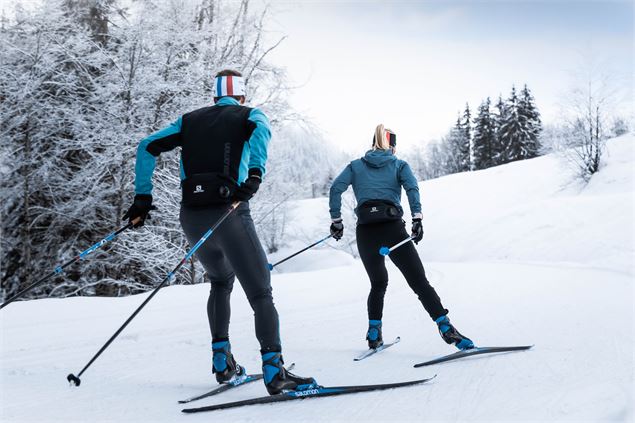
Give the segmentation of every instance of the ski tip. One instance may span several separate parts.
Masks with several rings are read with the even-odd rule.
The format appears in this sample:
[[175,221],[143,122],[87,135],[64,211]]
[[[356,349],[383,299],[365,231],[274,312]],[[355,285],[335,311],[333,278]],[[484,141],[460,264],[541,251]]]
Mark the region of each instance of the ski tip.
[[379,254],[383,256],[385,256],[389,255],[390,251],[389,247],[383,246],[379,249]]
[[425,379],[421,379],[420,381],[421,383],[425,383],[431,381],[437,377],[437,374],[434,374],[434,375],[430,377]]

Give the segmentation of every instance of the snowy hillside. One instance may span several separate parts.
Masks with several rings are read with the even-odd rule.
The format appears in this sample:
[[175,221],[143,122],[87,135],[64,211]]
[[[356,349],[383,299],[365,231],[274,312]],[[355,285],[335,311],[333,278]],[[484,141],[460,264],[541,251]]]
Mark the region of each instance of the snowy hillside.
[[[585,187],[576,182],[555,154],[476,172],[457,174],[420,183],[425,235],[419,250],[426,261],[447,261],[502,260],[516,262],[584,264],[632,274],[634,257],[633,240],[635,157],[635,135],[626,135],[609,141],[604,168]],[[316,199],[302,202],[295,210],[295,221],[298,226],[288,232],[296,234],[305,245],[311,240],[317,240],[328,231],[328,199]],[[296,262],[281,266],[282,271],[303,269]],[[329,264],[310,260],[317,269]],[[354,221],[345,221],[348,230],[354,230]],[[274,257],[281,257],[294,250],[289,248]]]
[[[0,420],[4,422],[39,421],[201,421],[359,421],[625,421],[633,418],[633,176],[635,136],[623,136],[610,142],[606,166],[584,187],[570,183],[553,155],[468,174],[455,175],[421,183],[425,236],[419,248],[429,277],[459,330],[482,346],[536,344],[532,351],[471,359],[414,370],[414,363],[453,351],[441,339],[408,286],[392,264],[384,318],[384,338],[401,337],[402,343],[365,361],[354,363],[352,357],[365,348],[367,278],[361,263],[343,252],[327,247],[303,254],[273,274],[274,293],[280,316],[284,352],[287,363],[296,362],[296,373],[315,376],[322,385],[338,385],[409,380],[439,374],[432,383],[398,390],[252,407],[198,415],[183,415],[176,401],[214,387],[205,307],[209,286],[203,285],[164,288],[84,376],[81,388],[68,387],[65,376],[81,367],[145,297],[49,299],[12,304],[0,312]],[[230,334],[237,359],[250,370],[257,371],[260,365],[252,313],[240,287],[232,298],[233,313]],[[300,202],[295,209],[294,245],[270,258],[272,262],[308,242],[323,237],[328,229],[328,207],[325,198]],[[195,404],[204,405],[265,395],[263,385],[255,383]]]

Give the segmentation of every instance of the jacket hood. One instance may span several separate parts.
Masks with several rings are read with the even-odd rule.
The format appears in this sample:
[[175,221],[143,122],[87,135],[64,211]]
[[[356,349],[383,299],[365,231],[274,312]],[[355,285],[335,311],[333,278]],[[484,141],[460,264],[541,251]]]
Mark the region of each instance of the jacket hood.
[[382,167],[396,160],[396,158],[390,150],[369,150],[361,160],[365,163],[371,167],[378,168]]

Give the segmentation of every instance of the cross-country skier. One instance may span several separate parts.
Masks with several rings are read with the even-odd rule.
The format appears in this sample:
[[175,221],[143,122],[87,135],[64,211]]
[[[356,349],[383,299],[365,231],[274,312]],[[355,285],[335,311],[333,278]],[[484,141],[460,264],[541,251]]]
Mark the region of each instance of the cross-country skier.
[[194,245],[228,208],[229,203],[241,201],[237,209],[198,250],[195,255],[202,264],[211,282],[211,290],[207,305],[207,311],[212,338],[213,370],[219,383],[226,383],[245,374],[245,369],[237,363],[231,351],[229,338],[230,298],[235,277],[237,276],[254,312],[256,335],[261,347],[264,381],[268,392],[273,395],[285,390],[301,389],[315,384],[314,379],[295,376],[283,367],[278,314],[273,302],[267,258],[256,233],[248,202],[258,190],[265,172],[267,149],[271,136],[268,118],[260,109],[245,107],[245,87],[241,73],[233,70],[223,70],[216,75],[214,82],[214,105],[196,110],[181,116],[169,126],[143,139],[138,147],[135,170],[135,195],[133,204],[123,217],[131,221],[140,216],[141,222],[136,226],[142,226],[150,211],[156,209],[152,204],[152,177],[157,156],[176,147],[181,147],[180,171],[182,194],[180,222],[189,244]]
[[[388,279],[384,256],[379,253],[381,247],[398,243],[408,237],[402,217],[403,210],[400,204],[402,186],[406,191],[412,215],[412,237],[416,244],[423,238],[422,217],[418,184],[407,162],[396,158],[396,136],[394,132],[378,124],[373,140],[372,148],[360,159],[352,161],[334,181],[330,189],[329,205],[332,222],[330,228],[331,233],[336,240],[342,239],[344,227],[341,216],[341,196],[352,184],[357,203],[356,214],[358,218],[356,232],[358,250],[370,280],[371,288],[367,303],[369,323],[366,339],[371,350],[383,345],[382,332],[382,319],[384,300]],[[409,242],[391,252],[389,256],[401,272],[429,315],[437,324],[442,338],[449,344],[453,344],[460,349],[469,349],[474,347],[473,341],[458,332],[447,316],[448,310],[443,307],[439,297],[427,279],[422,263],[414,246]]]

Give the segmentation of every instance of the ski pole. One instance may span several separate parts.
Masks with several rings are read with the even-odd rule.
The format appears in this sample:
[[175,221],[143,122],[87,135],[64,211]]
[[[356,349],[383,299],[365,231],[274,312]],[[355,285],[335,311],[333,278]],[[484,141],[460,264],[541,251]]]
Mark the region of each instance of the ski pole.
[[85,258],[90,254],[107,243],[115,239],[119,234],[132,227],[141,219],[138,217],[125,226],[111,233],[101,240],[67,262],[57,267],[51,272],[39,280],[33,283],[11,297],[0,305],[0,309],[1,309],[22,296],[47,280],[53,276],[61,273],[65,268],[74,263]]
[[191,257],[196,251],[212,234],[222,223],[238,206],[241,202],[234,202],[230,207],[216,222],[200,239],[190,250],[178,264],[162,281],[122,325],[99,350],[76,376],[72,373],[67,376],[67,380],[71,383],[75,384],[75,386],[79,386],[81,382],[80,377],[91,365],[107,348],[125,328],[169,280],[173,278],[175,274]]
[[414,239],[414,238],[415,237],[411,236],[407,238],[391,247],[382,246],[379,250],[379,254],[383,256],[387,256],[393,251],[403,245]]
[[271,270],[276,266],[300,254],[303,252],[316,246],[323,242],[332,237],[332,235],[328,235],[328,236],[312,244],[293,254],[281,260],[276,263],[268,265],[270,270]]

